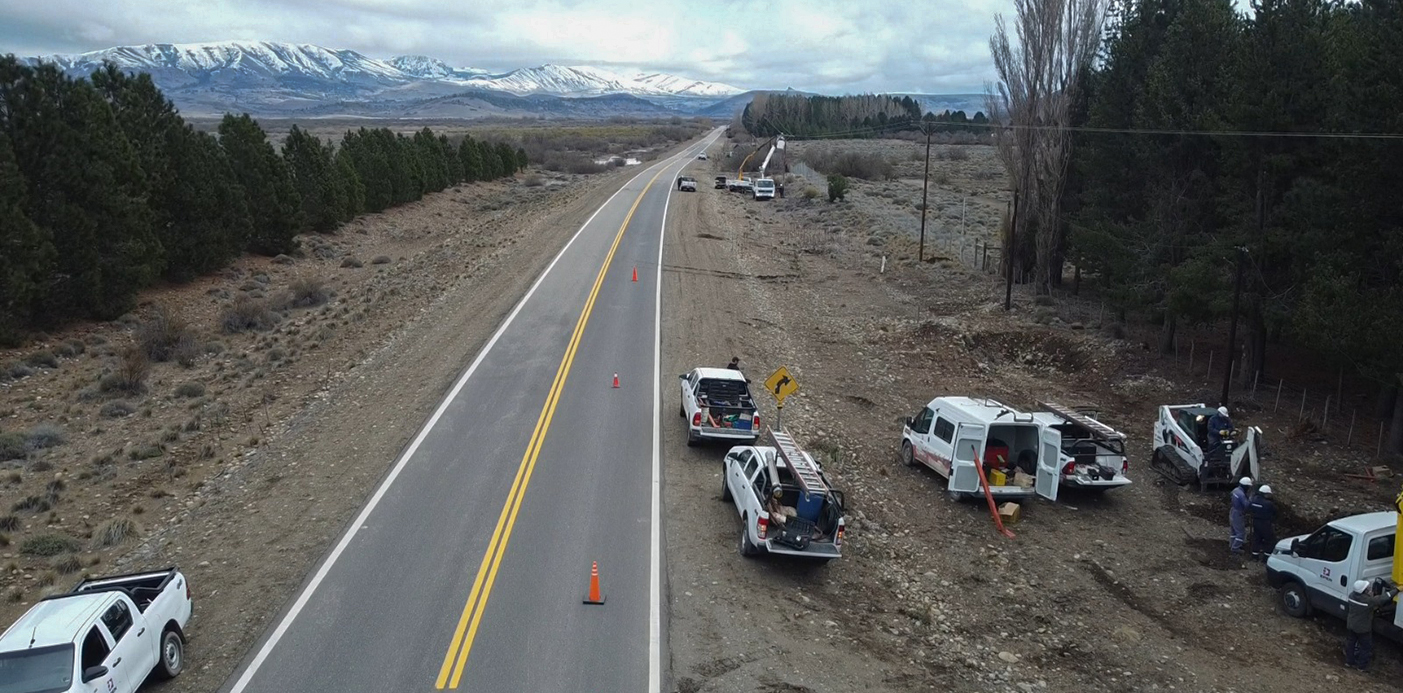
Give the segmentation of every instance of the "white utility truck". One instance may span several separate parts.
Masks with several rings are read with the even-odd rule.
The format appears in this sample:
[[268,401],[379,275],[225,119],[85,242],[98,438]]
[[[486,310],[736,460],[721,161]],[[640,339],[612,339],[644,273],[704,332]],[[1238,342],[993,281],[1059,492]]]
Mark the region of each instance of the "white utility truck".
[[727,368],[697,368],[679,376],[681,394],[679,413],[688,423],[688,446],[694,446],[705,440],[741,440],[754,443],[760,435],[760,419],[745,377],[740,371]]
[[[1399,512],[1384,511],[1351,516],[1329,522],[1311,534],[1287,538],[1277,543],[1266,564],[1268,582],[1277,589],[1280,606],[1287,614],[1296,617],[1305,617],[1317,611],[1342,619],[1347,616],[1347,604],[1354,581],[1392,577],[1396,581],[1403,576],[1403,559],[1394,548],[1399,526]],[[1377,610],[1374,627],[1376,633],[1403,644],[1403,612],[1399,612],[1396,601]]]
[[[983,494],[977,462],[984,464],[991,494],[996,502],[1019,500],[1036,495],[1055,501],[1061,479],[1059,464],[1061,456],[1060,436],[1055,429],[1042,425],[1029,414],[1023,414],[993,399],[948,396],[934,398],[916,415],[905,420],[901,446],[901,460],[908,466],[925,465],[947,479],[947,488],[954,499],[977,497]],[[1019,479],[1031,477],[1032,485],[1019,484]]]
[[[836,491],[813,457],[801,449],[787,432],[770,431],[772,446],[741,446],[732,448],[725,457],[722,493],[722,500],[733,502],[741,520],[739,553],[747,557],[768,553],[825,561],[841,557],[841,548],[845,527],[842,492]],[[780,489],[776,507],[771,507],[775,489]]]
[[1094,412],[1082,411],[1053,402],[1039,402],[1040,407],[1046,410],[1032,414],[1035,421],[1058,432],[1061,440],[1060,459],[1061,486],[1096,491],[1104,491],[1129,485],[1132,481],[1127,478],[1128,464],[1124,449],[1125,435],[1094,418]]
[[85,580],[77,585],[70,593],[46,598],[34,605],[0,636],[0,691],[19,693],[135,693],[149,675],[170,679],[184,670],[184,631],[193,610],[187,578],[174,568],[163,571]]
[[1235,484],[1245,475],[1260,483],[1261,476],[1258,464],[1261,428],[1251,426],[1244,432],[1235,431],[1218,446],[1209,443],[1208,422],[1217,410],[1199,403],[1186,405],[1165,405],[1160,407],[1155,424],[1151,467],[1164,477],[1180,485],[1197,482],[1202,491],[1215,484]]
[[752,189],[753,195],[753,199],[758,200],[774,199],[776,190],[775,181],[769,178],[759,178],[754,180]]

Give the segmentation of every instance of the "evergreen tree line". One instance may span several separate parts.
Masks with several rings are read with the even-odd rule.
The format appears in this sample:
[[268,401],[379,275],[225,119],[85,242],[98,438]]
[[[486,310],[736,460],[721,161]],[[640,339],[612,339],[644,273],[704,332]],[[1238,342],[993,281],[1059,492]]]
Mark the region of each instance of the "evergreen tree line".
[[484,142],[465,137],[458,144],[426,128],[410,137],[382,129],[347,132],[338,148],[294,126],[279,154],[261,127],[247,115],[226,115],[213,136],[187,124],[146,74],[130,76],[109,63],[86,80],[67,77],[54,64],[22,65],[13,55],[0,57],[0,342],[14,342],[26,328],[49,327],[75,318],[112,319],[131,309],[138,291],[160,279],[184,282],[227,265],[243,251],[271,255],[295,251],[297,233],[329,230],[363,212],[376,212],[461,183],[509,177],[527,165],[525,152],[502,142]]
[[[1248,384],[1264,370],[1270,345],[1290,341],[1383,383],[1378,412],[1394,419],[1391,449],[1403,452],[1403,399],[1397,396],[1403,361],[1403,245],[1403,138],[1317,137],[1314,133],[1403,133],[1403,5],[1395,0],[1254,0],[1251,13],[1238,12],[1231,0],[1116,0],[1112,8],[1101,56],[1091,71],[1075,123],[1092,128],[1077,133],[1064,206],[1066,257],[1083,273],[1095,276],[1110,306],[1160,325],[1159,349],[1170,351],[1182,326],[1216,322],[1231,315],[1239,246],[1245,249],[1240,335],[1245,332],[1245,359],[1238,375]],[[1292,133],[1303,136],[1222,133]]]
[[780,133],[797,139],[828,136],[873,137],[910,128],[922,118],[921,105],[909,96],[871,95],[842,96],[838,97],[763,93],[756,95],[740,114],[740,126],[755,137],[770,137]]

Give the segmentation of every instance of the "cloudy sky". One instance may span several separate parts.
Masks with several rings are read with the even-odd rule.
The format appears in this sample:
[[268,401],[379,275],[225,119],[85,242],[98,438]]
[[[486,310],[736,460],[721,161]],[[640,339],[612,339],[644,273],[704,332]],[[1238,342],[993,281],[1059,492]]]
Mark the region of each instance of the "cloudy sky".
[[0,52],[23,56],[79,52],[139,43],[187,43],[237,39],[310,43],[330,48],[349,48],[380,59],[402,54],[426,54],[457,66],[500,71],[549,63],[663,71],[750,88],[792,88],[833,93],[880,91],[946,93],[981,91],[992,70],[987,43],[996,13],[1009,13],[1013,0],[915,0],[900,2],[859,0],[504,0],[494,3],[465,0],[0,0]]

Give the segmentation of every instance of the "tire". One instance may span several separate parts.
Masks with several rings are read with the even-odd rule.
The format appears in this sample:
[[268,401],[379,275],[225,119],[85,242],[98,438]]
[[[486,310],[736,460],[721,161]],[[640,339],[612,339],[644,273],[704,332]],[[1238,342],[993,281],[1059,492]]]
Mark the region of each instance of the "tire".
[[154,671],[159,678],[168,679],[176,677],[184,670],[184,639],[177,630],[169,628],[161,635],[159,659]]
[[958,503],[962,502],[967,496],[965,493],[956,491],[949,491],[949,496],[953,502]]
[[1309,616],[1313,610],[1310,604],[1308,595],[1303,585],[1295,581],[1289,581],[1278,590],[1278,602],[1287,615],[1297,618],[1303,618]]
[[679,417],[686,419],[686,414],[685,405],[679,402]]
[[728,503],[734,499],[727,483],[725,472],[723,467],[722,482],[722,489],[721,500]]
[[687,445],[690,447],[697,447],[700,443],[700,439],[697,433],[693,431],[689,429],[687,439]]
[[901,451],[901,458],[904,465],[908,467],[913,467],[918,466],[914,457],[913,449],[909,441],[903,440]]
[[748,535],[748,518],[743,516],[740,530],[739,543],[739,552],[742,557],[750,558],[758,555],[759,551],[750,541]]

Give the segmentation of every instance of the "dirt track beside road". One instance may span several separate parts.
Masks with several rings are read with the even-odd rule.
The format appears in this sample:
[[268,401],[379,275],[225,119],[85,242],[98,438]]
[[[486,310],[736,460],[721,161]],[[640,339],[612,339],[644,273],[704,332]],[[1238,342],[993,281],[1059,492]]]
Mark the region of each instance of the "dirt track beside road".
[[[1383,642],[1374,672],[1361,676],[1340,664],[1341,625],[1326,619],[1295,621],[1278,612],[1260,564],[1240,564],[1226,556],[1226,496],[1164,485],[1147,470],[1150,429],[1156,405],[1199,396],[1196,386],[1176,383],[1136,344],[1104,336],[1088,323],[1037,324],[1031,297],[1020,295],[1013,315],[1001,311],[1002,287],[928,246],[936,261],[916,264],[915,239],[890,224],[896,184],[856,182],[847,202],[832,204],[795,195],[805,183],[791,180],[787,199],[766,203],[716,189],[674,194],[664,259],[663,436],[671,675],[679,693],[746,691],[1201,691],[1254,690],[1311,691],[1343,685],[1360,690],[1389,690],[1403,669]],[[996,534],[983,503],[952,503],[935,473],[905,468],[896,461],[902,420],[936,394],[990,395],[1021,408],[1043,399],[1100,405],[1105,421],[1128,433],[1132,486],[1101,496],[1064,493],[1059,503],[1027,503],[1013,541]],[[720,500],[722,446],[688,448],[677,408],[676,375],[698,365],[722,366],[735,355],[756,382],[784,364],[802,387],[786,406],[783,421],[847,492],[850,527],[844,558],[823,567],[739,557],[735,508]],[[1279,437],[1274,480],[1293,473],[1282,496],[1289,503],[1323,489]],[[937,163],[956,200],[961,185],[988,187],[986,172],[961,174],[990,156]],[[1347,508],[1388,502],[1378,490],[1332,487]],[[693,162],[694,176],[707,181],[723,163]],[[761,395],[763,422],[775,421],[773,402]],[[969,233],[991,235],[994,214]]]

